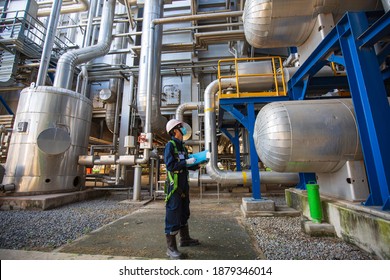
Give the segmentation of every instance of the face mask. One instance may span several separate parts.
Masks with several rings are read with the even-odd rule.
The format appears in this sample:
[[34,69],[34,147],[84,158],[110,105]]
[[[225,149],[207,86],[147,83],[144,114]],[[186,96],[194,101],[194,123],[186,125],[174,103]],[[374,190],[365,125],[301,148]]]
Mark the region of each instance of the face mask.
[[183,136],[187,134],[187,131],[185,127],[181,127],[180,130]]

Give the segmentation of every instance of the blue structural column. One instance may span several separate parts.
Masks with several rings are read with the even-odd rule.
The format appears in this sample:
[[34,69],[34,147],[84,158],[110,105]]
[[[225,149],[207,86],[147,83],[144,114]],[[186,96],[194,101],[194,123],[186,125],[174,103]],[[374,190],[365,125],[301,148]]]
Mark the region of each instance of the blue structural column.
[[0,96],[0,101],[3,105],[7,111],[10,115],[14,115],[13,111],[12,110],[8,105],[5,100],[4,100],[2,96]]
[[252,195],[254,199],[261,199],[260,182],[260,176],[258,164],[258,156],[256,150],[253,136],[255,123],[256,118],[255,113],[254,103],[251,103],[247,104],[247,116],[248,124],[247,129],[249,133],[250,151],[251,172],[252,180]]
[[230,100],[224,101],[220,100],[220,107],[224,110],[230,114],[238,121],[248,130],[250,137],[249,136],[250,148],[251,173],[252,179],[252,195],[254,199],[261,199],[260,184],[260,176],[258,164],[258,158],[253,137],[253,134],[256,117],[255,116],[255,111],[254,102],[257,100],[255,99],[251,102],[246,102],[247,116],[246,116],[232,104],[227,104]]
[[[344,57],[347,75],[349,83],[357,121],[371,193],[365,205],[381,205],[384,210],[390,210],[390,147],[389,143],[390,135],[390,109],[377,57],[372,46],[361,47],[362,42],[357,39],[369,27],[367,17],[365,13],[347,13],[336,26],[339,37],[340,46]],[[389,27],[388,23],[385,27]]]
[[236,169],[237,171],[241,171],[242,170],[241,165],[240,151],[239,134],[237,127],[235,127],[234,133],[235,133],[233,137],[226,128],[221,128],[221,130],[229,139],[232,143],[234,147],[234,151],[236,160]]

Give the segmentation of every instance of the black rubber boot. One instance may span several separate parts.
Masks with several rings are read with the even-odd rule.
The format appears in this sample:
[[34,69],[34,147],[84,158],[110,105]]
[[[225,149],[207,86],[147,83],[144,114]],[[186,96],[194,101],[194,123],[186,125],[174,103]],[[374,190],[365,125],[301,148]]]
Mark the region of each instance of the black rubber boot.
[[176,239],[176,235],[166,234],[167,246],[167,253],[166,251],[167,256],[168,256],[173,259],[181,259],[183,255],[182,254],[182,253],[178,251],[177,246]]
[[200,242],[196,239],[191,238],[189,234],[189,230],[188,225],[184,226],[185,227],[180,228],[180,246],[182,247],[191,246],[195,246],[200,245]]

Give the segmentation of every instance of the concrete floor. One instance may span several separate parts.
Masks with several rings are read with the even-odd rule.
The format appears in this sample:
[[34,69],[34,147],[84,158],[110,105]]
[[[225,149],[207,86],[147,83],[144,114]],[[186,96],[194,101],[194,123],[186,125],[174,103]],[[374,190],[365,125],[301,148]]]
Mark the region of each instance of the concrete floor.
[[[155,200],[146,205],[141,207],[136,211],[97,230],[85,235],[81,238],[51,252],[41,252],[0,250],[0,256],[1,260],[12,259],[166,259],[166,243],[164,233],[165,204],[163,200]],[[256,248],[255,243],[248,234],[242,223],[242,214],[239,207],[241,202],[241,198],[231,198],[227,199],[220,199],[218,204],[217,199],[191,199],[191,217],[189,221],[191,236],[200,240],[201,246],[178,248],[185,254],[187,259],[200,260],[231,260],[236,259],[245,260],[264,259],[262,253]]]

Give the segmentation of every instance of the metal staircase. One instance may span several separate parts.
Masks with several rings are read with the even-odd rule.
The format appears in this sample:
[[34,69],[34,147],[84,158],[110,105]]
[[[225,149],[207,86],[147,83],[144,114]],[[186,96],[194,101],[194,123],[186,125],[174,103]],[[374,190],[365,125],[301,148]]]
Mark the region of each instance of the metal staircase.
[[8,85],[14,81],[13,77],[16,71],[16,60],[17,54],[12,53],[4,49],[2,51],[0,48],[0,86],[6,86]]
[[[26,12],[25,10],[12,12],[13,17],[8,17],[3,14],[0,20],[0,49],[1,49],[15,55],[19,52],[28,58],[33,59],[40,59],[42,52],[46,34],[46,29],[43,23]],[[55,37],[51,62],[55,64],[60,56],[70,47],[58,37]],[[7,58],[11,58],[10,54]]]
[[5,163],[6,161],[7,156],[11,137],[13,124],[14,122],[14,115],[0,115],[0,163]]

